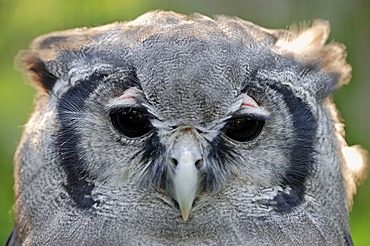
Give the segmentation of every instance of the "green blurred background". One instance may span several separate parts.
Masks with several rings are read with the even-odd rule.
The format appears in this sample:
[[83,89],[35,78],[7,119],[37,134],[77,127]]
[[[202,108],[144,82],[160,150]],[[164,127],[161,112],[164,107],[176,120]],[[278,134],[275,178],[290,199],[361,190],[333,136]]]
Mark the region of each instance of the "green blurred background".
[[[235,15],[269,28],[284,28],[290,24],[319,18],[329,20],[332,28],[330,39],[344,43],[347,47],[349,63],[353,65],[353,76],[350,85],[344,87],[335,94],[335,100],[346,123],[346,139],[350,145],[361,144],[365,149],[370,150],[370,84],[369,80],[370,70],[370,0],[313,0],[309,1],[289,0],[178,0],[163,0],[159,1],[151,0],[87,0],[81,1],[73,0],[0,0],[0,246],[4,243],[13,226],[12,158],[24,124],[32,111],[35,89],[28,85],[23,75],[14,69],[13,60],[19,50],[26,49],[31,40],[40,35],[48,32],[76,27],[101,25],[119,20],[130,20],[147,11],[156,9],[171,10],[187,14],[198,12],[211,16],[218,14]],[[352,234],[355,245],[370,245],[370,199],[368,195],[370,191],[370,180],[366,180],[359,188],[350,217]]]

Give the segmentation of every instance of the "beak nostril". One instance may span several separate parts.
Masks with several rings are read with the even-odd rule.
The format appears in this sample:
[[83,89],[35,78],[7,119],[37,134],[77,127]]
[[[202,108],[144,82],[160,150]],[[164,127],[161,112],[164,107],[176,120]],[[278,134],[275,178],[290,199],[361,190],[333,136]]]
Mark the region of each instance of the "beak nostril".
[[199,170],[200,169],[202,165],[202,161],[201,160],[197,160],[195,163],[195,167]]
[[174,158],[170,159],[172,160],[172,164],[176,167],[178,165],[178,161]]

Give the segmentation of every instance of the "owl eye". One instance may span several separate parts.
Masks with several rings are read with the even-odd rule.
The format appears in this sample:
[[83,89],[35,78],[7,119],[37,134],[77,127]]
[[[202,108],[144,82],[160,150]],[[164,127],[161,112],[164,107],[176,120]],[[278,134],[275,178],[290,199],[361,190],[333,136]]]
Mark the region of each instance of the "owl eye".
[[234,140],[239,142],[243,142],[250,141],[256,138],[261,132],[263,128],[265,121],[260,119],[257,119],[249,117],[239,116],[240,117],[235,117],[228,120],[227,124],[225,126],[225,135]]
[[110,115],[109,113],[111,123],[116,130],[116,131],[125,136],[131,138],[135,138],[140,137],[151,131],[153,128],[149,120],[148,113],[142,109],[128,108],[120,108],[111,110]]

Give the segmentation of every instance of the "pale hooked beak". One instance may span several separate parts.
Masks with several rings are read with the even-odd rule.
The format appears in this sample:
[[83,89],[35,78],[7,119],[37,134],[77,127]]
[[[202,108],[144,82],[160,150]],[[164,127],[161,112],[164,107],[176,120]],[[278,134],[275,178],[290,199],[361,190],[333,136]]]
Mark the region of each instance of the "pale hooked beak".
[[184,129],[183,132],[184,133],[180,132],[174,144],[171,156],[173,160],[175,166],[173,180],[172,178],[173,186],[171,192],[173,197],[179,205],[181,212],[183,220],[187,221],[189,217],[193,202],[197,194],[199,184],[200,176],[200,172],[197,167],[202,158],[199,146],[194,135],[188,129]]

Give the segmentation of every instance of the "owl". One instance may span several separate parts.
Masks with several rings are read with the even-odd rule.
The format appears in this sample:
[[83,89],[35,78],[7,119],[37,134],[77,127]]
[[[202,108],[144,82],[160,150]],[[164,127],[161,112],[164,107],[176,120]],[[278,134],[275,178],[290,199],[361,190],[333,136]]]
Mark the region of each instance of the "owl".
[[329,33],[329,24],[322,20],[315,21],[309,26],[279,30],[266,29],[238,18],[221,16],[211,18],[198,14],[187,16],[167,11],[154,11],[143,15],[132,21],[115,23],[98,27],[76,29],[52,33],[34,39],[30,49],[19,54],[19,61],[38,91],[33,114],[27,124],[15,156],[15,227],[7,245],[352,245],[348,217],[353,194],[364,170],[364,151],[358,146],[349,147],[345,141],[343,127],[331,98],[333,91],[350,81],[351,68],[346,62],[345,46],[335,43],[325,44]]

